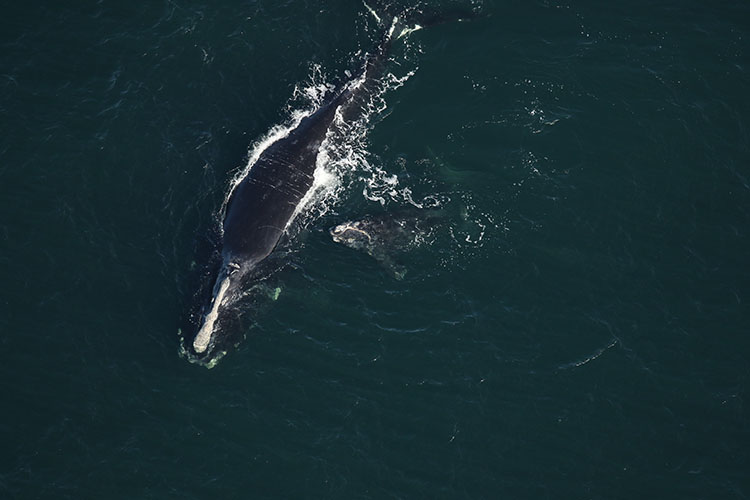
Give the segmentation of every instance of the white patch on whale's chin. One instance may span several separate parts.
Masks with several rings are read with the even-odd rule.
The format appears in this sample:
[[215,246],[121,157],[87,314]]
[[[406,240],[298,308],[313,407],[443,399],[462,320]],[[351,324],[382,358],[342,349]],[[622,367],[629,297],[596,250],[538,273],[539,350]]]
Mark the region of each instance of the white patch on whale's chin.
[[225,277],[220,286],[218,292],[215,296],[213,301],[212,308],[206,316],[202,326],[195,338],[193,344],[193,348],[198,354],[205,352],[210,342],[214,328],[214,325],[218,317],[218,310],[223,301],[226,292],[230,284],[229,277]]

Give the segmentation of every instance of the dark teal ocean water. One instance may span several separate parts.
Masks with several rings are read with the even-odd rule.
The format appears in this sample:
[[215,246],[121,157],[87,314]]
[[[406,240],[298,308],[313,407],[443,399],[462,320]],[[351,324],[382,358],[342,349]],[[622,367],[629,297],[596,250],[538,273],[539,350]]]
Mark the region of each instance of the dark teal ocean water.
[[[382,32],[360,1],[251,0],[240,2],[16,2],[4,6],[0,22],[0,388],[0,499],[398,498],[493,499],[742,499],[750,497],[750,419],[748,411],[750,356],[750,5],[745,1],[483,1],[481,18],[417,31],[395,47],[387,70],[406,81],[386,92],[359,139],[340,138],[334,194],[312,205],[274,282],[281,295],[254,312],[246,340],[210,371],[180,356],[179,327],[200,279],[202,244],[215,222],[230,183],[258,139],[311,102],[307,91],[343,80]],[[342,221],[438,200],[454,214],[436,238],[396,257],[408,272],[398,281],[371,257],[330,241],[327,228]],[[461,2],[431,2],[436,10],[472,6]]]

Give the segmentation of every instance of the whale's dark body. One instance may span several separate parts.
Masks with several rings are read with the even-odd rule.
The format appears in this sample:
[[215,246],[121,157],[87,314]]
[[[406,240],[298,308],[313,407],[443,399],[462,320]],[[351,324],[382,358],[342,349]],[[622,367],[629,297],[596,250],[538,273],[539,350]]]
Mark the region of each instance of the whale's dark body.
[[343,106],[352,105],[356,93],[352,85],[348,85],[321,107],[305,118],[284,137],[277,140],[263,150],[244,178],[235,186],[226,205],[221,242],[221,266],[213,290],[211,301],[202,313],[200,328],[188,350],[189,354],[200,361],[208,363],[224,354],[229,346],[224,344],[228,336],[221,331],[237,327],[233,323],[237,318],[236,304],[257,271],[258,265],[268,257],[277,245],[285,230],[313,185],[318,154],[337,113]]
[[302,120],[287,136],[274,142],[263,151],[247,175],[234,189],[227,205],[223,228],[223,258],[231,261],[240,260],[256,263],[268,256],[278,242],[300,203],[312,187],[318,153],[339,107],[350,99],[350,93],[342,92],[339,96]]

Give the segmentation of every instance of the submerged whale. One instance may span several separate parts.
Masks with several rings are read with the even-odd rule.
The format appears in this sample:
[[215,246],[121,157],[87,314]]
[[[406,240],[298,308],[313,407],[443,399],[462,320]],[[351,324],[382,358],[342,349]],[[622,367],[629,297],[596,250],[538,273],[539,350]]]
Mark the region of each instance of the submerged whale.
[[357,220],[353,220],[341,223],[329,229],[329,233],[335,242],[356,250],[362,251],[372,257],[379,263],[396,279],[403,279],[406,273],[406,268],[395,261],[393,255],[408,251],[430,241],[439,225],[443,224],[447,218],[442,210],[412,210],[394,214],[371,215]]
[[225,207],[221,240],[221,263],[213,288],[210,301],[201,311],[197,332],[191,342],[184,347],[192,360],[209,365],[223,355],[231,346],[229,330],[235,328],[238,317],[237,304],[246,295],[251,283],[258,280],[260,266],[274,250],[313,187],[314,175],[321,146],[337,117],[349,118],[362,110],[369,95],[375,90],[392,40],[421,27],[395,15],[389,28],[374,51],[366,57],[360,71],[333,92],[320,107],[304,118],[285,136],[272,143],[261,152],[247,174],[232,190]]

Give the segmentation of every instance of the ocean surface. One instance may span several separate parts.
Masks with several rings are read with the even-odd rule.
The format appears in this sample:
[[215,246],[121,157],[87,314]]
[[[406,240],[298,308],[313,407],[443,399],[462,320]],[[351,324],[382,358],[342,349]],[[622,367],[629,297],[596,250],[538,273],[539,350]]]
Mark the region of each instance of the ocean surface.
[[[389,56],[383,90],[351,127],[328,139],[317,193],[295,221],[266,301],[252,312],[245,339],[210,370],[184,356],[178,331],[199,287],[205,285],[206,243],[217,228],[228,189],[270,130],[284,126],[355,72],[385,30],[358,0],[291,0],[102,2],[12,2],[3,6],[0,22],[0,484],[1,499],[416,499],[746,499],[750,493],[750,264],[750,3],[743,0],[615,0],[443,1],[418,4],[435,12],[480,11],[475,20],[434,25],[399,39]],[[388,256],[405,272],[402,279],[369,255],[333,242],[328,228],[348,220],[440,209],[445,216],[432,235]]]

